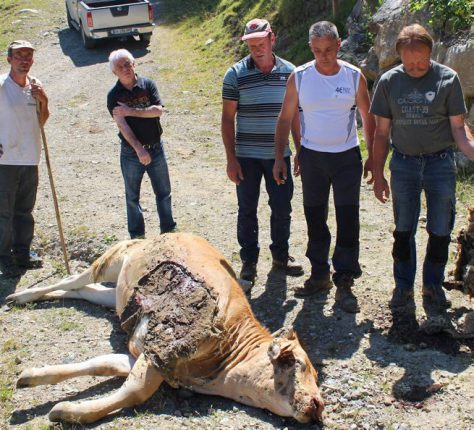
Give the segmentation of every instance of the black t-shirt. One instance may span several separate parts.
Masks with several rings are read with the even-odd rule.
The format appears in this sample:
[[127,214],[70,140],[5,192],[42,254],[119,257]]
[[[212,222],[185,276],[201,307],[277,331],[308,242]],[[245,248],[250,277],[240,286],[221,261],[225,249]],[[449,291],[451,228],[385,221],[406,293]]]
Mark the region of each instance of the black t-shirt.
[[[119,105],[118,102],[123,103],[132,108],[145,108],[154,105],[163,105],[156,84],[149,78],[137,76],[137,82],[131,91],[126,89],[119,80],[109,92],[107,98],[107,107],[111,115],[114,108]],[[159,117],[153,118],[127,117],[125,119],[135,135],[142,145],[151,145],[159,143],[162,130]],[[119,136],[122,142],[127,142],[123,135],[119,132]]]

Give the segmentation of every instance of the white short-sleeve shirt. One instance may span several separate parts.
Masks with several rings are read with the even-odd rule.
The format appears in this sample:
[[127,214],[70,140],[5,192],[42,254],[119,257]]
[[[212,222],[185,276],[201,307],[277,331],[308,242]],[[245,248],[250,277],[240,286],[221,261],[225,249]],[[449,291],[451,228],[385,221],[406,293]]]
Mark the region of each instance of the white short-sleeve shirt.
[[36,109],[36,102],[31,93],[31,86],[20,87],[8,74],[0,75],[0,143],[1,147],[0,156],[0,164],[5,165],[38,165],[40,160],[41,150],[41,134]]

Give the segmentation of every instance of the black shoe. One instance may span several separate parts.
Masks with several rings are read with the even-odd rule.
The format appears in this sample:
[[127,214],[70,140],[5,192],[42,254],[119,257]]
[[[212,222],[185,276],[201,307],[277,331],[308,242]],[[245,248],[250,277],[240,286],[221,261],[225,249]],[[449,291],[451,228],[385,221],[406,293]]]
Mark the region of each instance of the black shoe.
[[29,254],[25,255],[13,255],[13,260],[17,266],[22,268],[23,269],[38,269],[43,266],[43,260],[34,252],[30,252]]
[[452,304],[449,298],[445,293],[442,287],[426,287],[424,286],[422,290],[422,299],[423,307],[427,316],[434,314],[437,314],[452,306]]
[[415,308],[414,293],[413,288],[398,288],[396,287],[393,291],[391,299],[389,303],[389,307],[393,310],[411,310]]
[[10,258],[3,258],[1,259],[0,260],[0,271],[5,278],[12,278],[20,276],[23,273],[21,269],[15,265],[13,260]]
[[14,256],[13,259],[15,264],[19,267],[25,269],[35,269],[40,268],[43,266],[43,262],[41,258],[37,255],[34,253],[30,253],[29,255],[25,256]]
[[317,279],[312,276],[305,281],[303,287],[298,287],[294,289],[294,295],[297,297],[305,297],[313,295],[318,293],[325,292],[329,291],[334,286],[328,274],[327,276],[321,279]]
[[257,275],[257,264],[252,262],[243,262],[242,268],[239,277],[239,283],[243,291],[248,293],[253,286],[255,282]]
[[288,276],[301,276],[305,273],[302,265],[297,262],[293,256],[289,256],[284,260],[279,260],[273,259],[273,269],[281,269],[285,271]]

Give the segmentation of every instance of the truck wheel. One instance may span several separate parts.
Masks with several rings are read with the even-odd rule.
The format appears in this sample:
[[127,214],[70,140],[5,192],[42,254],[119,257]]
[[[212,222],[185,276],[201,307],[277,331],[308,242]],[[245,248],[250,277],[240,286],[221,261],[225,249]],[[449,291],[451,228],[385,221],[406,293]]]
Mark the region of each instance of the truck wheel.
[[66,5],[67,22],[70,29],[74,29],[74,26],[73,25],[71,16],[67,6],[67,4]]
[[139,35],[139,40],[144,43],[148,45],[150,43],[152,35],[152,33],[144,33]]
[[96,45],[96,41],[86,35],[82,26],[81,24],[81,34],[83,42],[83,46],[87,49],[91,49],[95,47]]

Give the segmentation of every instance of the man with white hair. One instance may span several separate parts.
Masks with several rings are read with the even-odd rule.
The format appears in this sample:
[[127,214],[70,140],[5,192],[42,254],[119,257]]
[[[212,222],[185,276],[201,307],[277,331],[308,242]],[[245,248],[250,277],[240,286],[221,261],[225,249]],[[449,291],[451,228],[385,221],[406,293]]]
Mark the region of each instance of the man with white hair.
[[337,288],[335,298],[337,305],[347,312],[358,312],[359,308],[356,298],[351,289],[355,279],[361,276],[359,261],[359,203],[362,168],[362,162],[357,132],[356,109],[360,111],[369,157],[364,168],[364,177],[372,168],[372,143],[375,125],[373,117],[369,112],[370,104],[366,80],[359,69],[337,58],[341,43],[336,26],[329,21],[320,21],[311,26],[309,32],[309,45],[315,60],[297,68],[288,80],[285,98],[278,120],[276,132],[276,156],[273,174],[276,181],[281,184],[289,173],[283,159],[284,149],[287,144],[292,119],[300,107],[301,139],[301,149],[296,158],[295,167],[301,174],[304,208],[308,232],[308,243],[306,255],[311,263],[311,275],[302,287],[296,289],[295,294],[302,297],[329,290],[333,285],[331,281],[329,255],[331,236],[327,223],[329,193],[332,186],[335,206],[337,230],[336,243],[332,257],[332,263],[334,271],[332,279]]
[[23,40],[15,40],[8,47],[7,60],[10,65],[10,72],[0,76],[0,270],[4,277],[17,277],[25,270],[42,266],[41,258],[29,252],[34,233],[34,219],[32,214],[36,199],[38,183],[38,168],[41,152],[41,139],[40,124],[44,125],[49,117],[48,98],[40,82],[29,74],[34,61],[34,48],[30,42]]
[[140,188],[145,171],[148,175],[155,195],[161,233],[171,232],[177,227],[172,215],[171,194],[171,188],[166,158],[161,137],[162,133],[160,118],[163,113],[163,104],[156,85],[152,80],[145,77],[138,76],[135,71],[135,60],[131,53],[123,48],[112,52],[109,57],[109,64],[112,71],[118,78],[117,84],[109,91],[107,98],[107,106],[119,129],[119,136],[121,144],[121,152],[120,157],[122,174],[124,178],[128,224],[128,230],[131,238],[141,238],[145,236],[145,227],[142,209],[140,205]]

